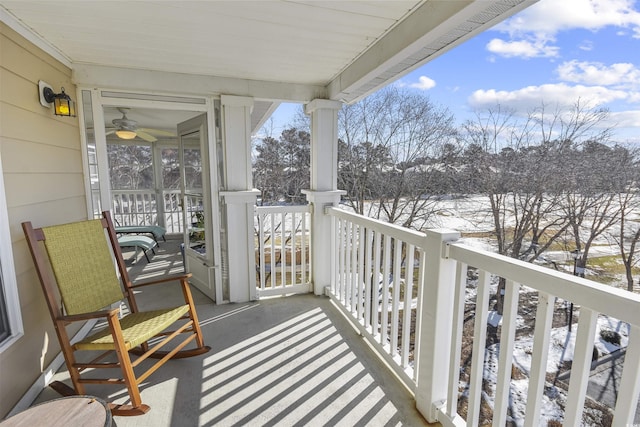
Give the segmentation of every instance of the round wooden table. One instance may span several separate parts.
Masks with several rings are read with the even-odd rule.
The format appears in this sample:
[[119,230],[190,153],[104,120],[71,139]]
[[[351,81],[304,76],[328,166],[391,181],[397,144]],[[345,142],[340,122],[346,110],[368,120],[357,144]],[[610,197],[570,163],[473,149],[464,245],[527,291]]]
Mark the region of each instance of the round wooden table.
[[98,398],[91,396],[77,395],[56,399],[38,404],[0,422],[0,426],[5,427],[13,427],[15,426],[28,427],[44,425],[49,426],[97,427],[108,427],[112,425],[112,417],[107,405],[104,401]]

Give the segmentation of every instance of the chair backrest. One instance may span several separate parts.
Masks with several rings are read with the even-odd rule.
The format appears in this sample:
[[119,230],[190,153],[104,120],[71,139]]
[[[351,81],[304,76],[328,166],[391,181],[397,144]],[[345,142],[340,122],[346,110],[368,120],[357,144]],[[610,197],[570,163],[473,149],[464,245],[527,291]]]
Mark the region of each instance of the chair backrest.
[[77,314],[91,312],[101,309],[123,299],[124,295],[117,276],[108,240],[102,221],[98,219],[53,226],[42,228],[45,246],[63,303],[67,314]]

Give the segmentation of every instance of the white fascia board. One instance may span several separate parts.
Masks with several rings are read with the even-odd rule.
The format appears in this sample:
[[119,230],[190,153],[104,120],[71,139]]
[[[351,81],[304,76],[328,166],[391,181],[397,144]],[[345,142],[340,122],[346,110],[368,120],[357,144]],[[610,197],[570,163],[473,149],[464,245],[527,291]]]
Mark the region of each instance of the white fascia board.
[[72,82],[78,86],[111,88],[125,90],[152,92],[161,90],[165,92],[198,95],[227,94],[280,101],[305,103],[317,98],[325,98],[328,92],[324,86],[252,80],[234,78],[166,72],[82,64],[73,64]]

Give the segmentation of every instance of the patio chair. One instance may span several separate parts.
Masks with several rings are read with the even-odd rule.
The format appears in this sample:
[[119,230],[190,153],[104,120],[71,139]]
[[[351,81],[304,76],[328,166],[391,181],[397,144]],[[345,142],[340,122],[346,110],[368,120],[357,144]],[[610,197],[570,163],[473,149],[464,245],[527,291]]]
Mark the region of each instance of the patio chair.
[[115,229],[117,234],[136,234],[148,235],[152,237],[155,242],[159,245],[158,239],[162,238],[161,239],[166,242],[166,229],[163,227],[155,225],[137,225],[121,226],[116,224]]
[[149,237],[142,235],[121,235],[117,237],[120,248],[135,248],[135,259],[137,259],[138,251],[141,249],[148,263],[150,260],[147,252],[150,251],[155,255],[155,251],[154,248],[157,247],[157,242],[153,239]]
[[[133,284],[129,279],[109,212],[105,211],[102,219],[92,220],[34,229],[30,222],[24,222],[22,226],[30,249],[73,385],[74,391],[60,383],[53,388],[64,394],[85,394],[85,384],[113,384],[126,386],[131,404],[121,405],[110,404],[113,415],[140,415],[151,409],[140,400],[139,384],[169,360],[203,354],[211,350],[204,343],[188,281],[190,274],[162,278],[157,280]],[[169,282],[179,279],[185,303],[179,306],[148,311],[139,311],[133,292],[140,287]],[[65,327],[74,322],[83,322],[96,319],[107,326],[72,345]],[[107,374],[105,378],[87,377],[83,372],[87,368],[95,374],[101,368],[120,368],[122,377],[113,380],[113,373]],[[142,372],[136,373],[147,358],[160,359]],[[120,303],[124,298],[128,304],[129,314],[120,317]],[[114,255],[120,279],[116,275],[112,254]],[[195,348],[184,349],[191,341],[195,341]],[[167,343],[172,343],[169,350],[164,350]],[[111,360],[105,359],[108,355],[116,355]],[[102,353],[94,358],[96,349]],[[92,357],[91,361],[83,362]]]

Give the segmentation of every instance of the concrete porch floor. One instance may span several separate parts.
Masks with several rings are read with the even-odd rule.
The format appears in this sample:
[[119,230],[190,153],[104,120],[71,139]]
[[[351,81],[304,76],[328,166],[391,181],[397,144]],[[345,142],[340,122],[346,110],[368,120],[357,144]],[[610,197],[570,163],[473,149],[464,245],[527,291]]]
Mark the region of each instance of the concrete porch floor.
[[[118,427],[137,426],[307,426],[324,425],[365,426],[414,426],[429,425],[416,410],[413,397],[390,372],[328,298],[306,295],[261,300],[256,302],[215,306],[207,297],[192,288],[206,344],[213,348],[208,354],[192,358],[170,361],[141,384],[142,401],[152,408],[146,415],[132,417],[113,417]],[[132,277],[150,277],[156,274],[182,271],[177,240],[162,243],[148,264],[141,254],[131,270]],[[180,287],[173,284],[164,284],[153,289],[147,288],[136,297],[141,308],[162,306],[181,299]],[[87,393],[118,403],[127,403],[126,390],[117,386],[88,385]],[[34,403],[58,398],[57,393],[47,387]],[[66,368],[62,368],[53,379],[71,385]]]

